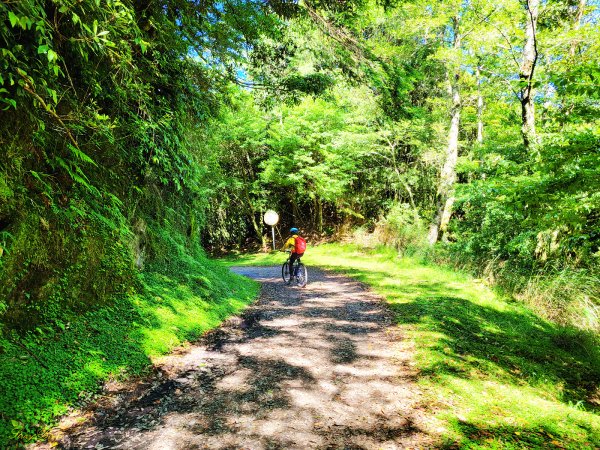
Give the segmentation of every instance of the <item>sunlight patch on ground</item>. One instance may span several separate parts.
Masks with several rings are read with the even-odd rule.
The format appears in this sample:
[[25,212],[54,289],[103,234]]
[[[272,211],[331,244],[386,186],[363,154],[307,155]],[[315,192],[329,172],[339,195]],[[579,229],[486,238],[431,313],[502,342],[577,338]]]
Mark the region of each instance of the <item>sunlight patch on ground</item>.
[[[466,448],[543,448],[561,446],[575,449],[600,447],[600,419],[597,408],[585,401],[596,380],[600,380],[599,355],[587,355],[560,327],[536,316],[522,304],[502,297],[477,279],[449,269],[421,263],[413,259],[400,257],[391,249],[360,249],[352,245],[327,244],[308,250],[303,262],[310,268],[316,265],[348,275],[368,285],[375,292],[385,297],[395,313],[398,327],[404,335],[403,348],[414,350],[414,366],[419,372],[419,382],[434,405],[438,405],[448,444],[459,443]],[[247,264],[253,264],[253,260],[277,262],[279,255],[244,255]]]

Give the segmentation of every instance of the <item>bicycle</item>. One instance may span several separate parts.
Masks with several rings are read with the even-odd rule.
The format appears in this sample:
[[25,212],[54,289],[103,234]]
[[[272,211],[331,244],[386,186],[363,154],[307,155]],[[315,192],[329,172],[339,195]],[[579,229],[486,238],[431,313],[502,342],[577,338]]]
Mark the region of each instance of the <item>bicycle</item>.
[[[301,262],[300,257],[294,261],[293,266],[294,279],[296,283],[299,287],[305,287],[307,283],[308,277],[308,273],[305,265]],[[291,252],[287,251],[285,252],[289,253],[288,257],[282,266],[282,277],[287,284],[290,280],[289,265],[289,261],[291,257]]]

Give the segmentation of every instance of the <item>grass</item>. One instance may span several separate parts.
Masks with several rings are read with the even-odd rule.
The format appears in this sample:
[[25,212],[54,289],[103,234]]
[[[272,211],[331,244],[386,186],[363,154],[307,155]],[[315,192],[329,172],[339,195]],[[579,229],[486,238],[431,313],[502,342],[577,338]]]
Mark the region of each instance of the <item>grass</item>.
[[141,375],[147,371],[153,358],[165,353],[187,340],[193,340],[209,329],[217,326],[227,317],[238,312],[255,299],[258,292],[257,283],[231,273],[226,267],[201,257],[197,259],[182,254],[176,264],[150,267],[142,273],[138,292],[117,297],[110,305],[40,328],[24,336],[11,335],[0,338],[0,448],[19,448],[22,444],[39,439],[45,430],[52,426],[60,415],[90,399],[104,380]]
[[[404,331],[406,345],[415,351],[414,363],[419,373],[419,382],[441,425],[445,447],[510,449],[531,448],[600,448],[599,388],[600,384],[600,352],[594,337],[554,324],[535,315],[522,304],[494,292],[477,279],[449,269],[425,264],[411,258],[399,258],[394,250],[382,247],[372,250],[362,249],[355,245],[328,244],[309,249],[303,260],[309,268],[315,266],[336,270],[367,284],[384,297],[395,312],[397,323]],[[280,265],[286,256],[276,253],[234,256],[226,259],[228,265]]]

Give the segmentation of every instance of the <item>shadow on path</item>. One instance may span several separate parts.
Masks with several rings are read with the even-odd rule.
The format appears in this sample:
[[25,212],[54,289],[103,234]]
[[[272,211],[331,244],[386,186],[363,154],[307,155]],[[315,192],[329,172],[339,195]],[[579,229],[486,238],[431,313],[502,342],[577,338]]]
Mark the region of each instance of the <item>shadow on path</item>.
[[359,284],[343,277],[311,269],[311,282],[305,290],[286,286],[277,278],[279,268],[245,268],[239,272],[263,282],[262,298],[240,318],[231,319],[222,327],[211,332],[190,348],[164,358],[152,380],[140,384],[133,390],[117,386],[97,404],[90,421],[64,435],[60,445],[65,448],[189,449],[204,448],[334,448],[355,449],[421,447],[432,446],[436,438],[426,432],[430,423],[414,382],[416,374],[410,367],[410,358],[393,323],[393,315],[378,299]]

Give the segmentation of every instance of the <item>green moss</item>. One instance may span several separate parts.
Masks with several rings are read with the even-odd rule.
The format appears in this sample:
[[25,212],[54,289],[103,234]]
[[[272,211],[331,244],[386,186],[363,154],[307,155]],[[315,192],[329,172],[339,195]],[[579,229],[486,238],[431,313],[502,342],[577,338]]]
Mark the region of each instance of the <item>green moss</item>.
[[110,299],[114,294],[126,292],[133,283],[134,275],[133,265],[122,241],[108,229],[95,222],[88,224],[93,227],[93,231],[87,231],[85,227],[74,228],[72,224],[49,212],[46,216],[29,213],[14,227],[0,273],[0,297],[5,300],[7,308],[1,319],[6,328],[24,332],[69,316],[77,316],[83,312],[111,303]]
[[11,198],[12,198],[14,194],[7,183],[4,174],[0,172],[0,198],[2,201],[6,201]]

